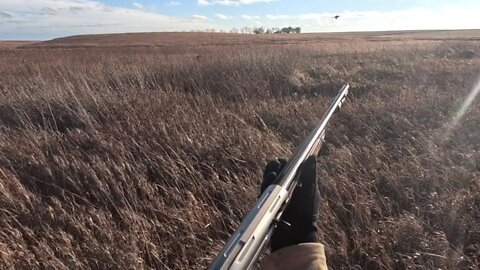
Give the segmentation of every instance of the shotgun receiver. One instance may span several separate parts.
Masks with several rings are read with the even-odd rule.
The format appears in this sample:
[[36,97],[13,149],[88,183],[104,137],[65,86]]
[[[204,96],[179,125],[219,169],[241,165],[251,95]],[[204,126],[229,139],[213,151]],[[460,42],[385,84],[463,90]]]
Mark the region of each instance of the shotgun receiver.
[[339,110],[348,93],[349,85],[344,85],[340,90],[324,116],[316,127],[290,158],[284,168],[278,175],[273,184],[266,188],[250,211],[244,218],[238,229],[234,233],[225,246],[210,266],[209,269],[213,270],[234,269],[248,269],[255,263],[263,248],[268,242],[273,232],[281,220],[282,214],[288,204],[293,192],[297,185],[299,171],[303,162],[311,155],[318,155],[324,139],[326,126],[335,112]]

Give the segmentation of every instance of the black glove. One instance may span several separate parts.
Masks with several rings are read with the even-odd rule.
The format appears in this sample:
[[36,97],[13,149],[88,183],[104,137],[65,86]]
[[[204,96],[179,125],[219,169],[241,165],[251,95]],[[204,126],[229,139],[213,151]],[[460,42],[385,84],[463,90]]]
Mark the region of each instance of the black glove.
[[[271,239],[271,248],[272,252],[285,247],[302,243],[318,242],[318,239],[316,222],[319,218],[319,212],[320,194],[316,180],[316,156],[311,156],[302,164],[301,171],[299,178],[299,183],[294,191],[290,202],[284,212],[281,218],[284,222],[280,223],[274,232]],[[261,187],[261,193],[271,184],[272,184],[287,162],[284,158],[278,160],[274,160],[268,163],[265,169],[263,180]]]

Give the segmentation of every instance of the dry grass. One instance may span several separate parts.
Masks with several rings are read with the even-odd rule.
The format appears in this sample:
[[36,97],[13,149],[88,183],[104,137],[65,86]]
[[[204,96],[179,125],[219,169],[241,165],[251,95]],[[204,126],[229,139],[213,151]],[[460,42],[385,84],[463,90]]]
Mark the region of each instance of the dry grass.
[[15,49],[19,47],[23,47],[32,45],[38,42],[30,41],[1,41],[0,39],[0,50],[8,50]]
[[175,53],[182,53],[193,48],[202,47],[222,46],[249,47],[253,45],[258,46],[270,46],[275,45],[280,46],[304,44],[312,44],[328,48],[337,51],[339,47],[339,42],[357,50],[364,48],[371,49],[384,46],[383,41],[389,41],[388,46],[420,43],[424,41],[444,41],[448,40],[461,41],[480,41],[480,30],[440,30],[438,31],[396,31],[378,32],[324,33],[290,34],[272,34],[256,35],[213,33],[184,33],[180,32],[162,33],[140,33],[118,34],[83,35],[60,38],[44,42],[27,43],[21,48],[73,48],[110,47],[114,48],[123,47],[144,47],[170,49]]
[[324,48],[319,44],[190,47],[61,49],[0,51],[0,264],[6,269],[150,269],[180,269],[203,268],[210,262],[257,196],[262,168],[268,159],[287,155],[303,138],[322,115],[331,97],[344,81],[353,84],[350,101],[332,123],[319,163],[322,198],[321,241],[326,244],[329,265],[334,269],[477,269],[480,265],[480,108],[478,98],[447,138],[449,123],[478,79],[480,49],[477,41],[365,43],[340,43],[335,47]]

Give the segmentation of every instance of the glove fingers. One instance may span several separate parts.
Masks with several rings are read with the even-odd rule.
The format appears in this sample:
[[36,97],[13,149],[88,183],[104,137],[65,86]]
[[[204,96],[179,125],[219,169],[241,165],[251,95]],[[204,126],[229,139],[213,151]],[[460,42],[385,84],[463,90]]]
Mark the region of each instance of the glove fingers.
[[300,178],[300,183],[302,187],[307,187],[300,190],[299,191],[303,193],[316,191],[312,188],[317,185],[316,181],[316,157],[314,156],[310,156],[302,165],[302,170]]
[[318,185],[316,181],[316,158],[313,156],[311,156],[302,164],[301,173],[299,177],[299,184],[296,188],[292,196],[292,200],[284,216],[291,221],[295,220],[300,221],[299,219],[305,219],[305,221],[309,221],[311,219],[315,219],[317,215],[317,210],[318,206],[316,204],[318,203],[319,197]]
[[269,172],[269,173],[265,175],[261,184],[261,193],[270,185],[274,182],[277,176],[277,173],[275,172]]
[[261,193],[270,185],[274,182],[278,175],[286,164],[288,162],[284,159],[276,159],[278,160],[273,160],[271,161],[266,165],[261,186]]
[[278,173],[284,168],[287,163],[287,160],[283,158],[282,158],[278,159],[278,160],[280,164],[280,171],[279,169]]
[[273,184],[279,173],[280,173],[287,162],[287,160],[280,158],[281,159],[276,159],[269,162],[268,163],[266,167],[265,165],[265,170],[263,173],[263,180],[261,185],[260,186],[260,193],[264,193],[263,192],[269,185]]
[[273,172],[277,173],[279,170],[281,166],[281,164],[279,160],[273,160],[269,162],[268,163],[265,168],[264,173],[264,180],[269,173]]

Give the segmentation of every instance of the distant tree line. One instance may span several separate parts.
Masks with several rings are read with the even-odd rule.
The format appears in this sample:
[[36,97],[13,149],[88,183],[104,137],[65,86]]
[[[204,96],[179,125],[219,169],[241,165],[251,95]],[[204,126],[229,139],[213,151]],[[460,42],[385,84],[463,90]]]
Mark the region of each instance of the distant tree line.
[[210,29],[206,29],[202,31],[191,31],[194,32],[217,32],[224,33],[228,32],[231,33],[252,34],[297,34],[301,33],[301,27],[286,27],[280,28],[274,27],[270,28],[258,27],[254,27],[244,26],[246,27],[237,28],[233,28],[229,31],[221,30],[212,28]]
[[297,34],[301,33],[301,28],[299,27],[294,27],[274,28],[269,28],[257,27],[259,28],[254,28],[253,31],[254,34],[288,34],[292,33]]

